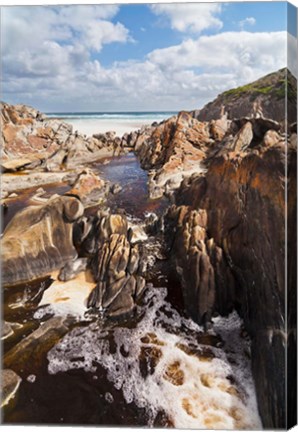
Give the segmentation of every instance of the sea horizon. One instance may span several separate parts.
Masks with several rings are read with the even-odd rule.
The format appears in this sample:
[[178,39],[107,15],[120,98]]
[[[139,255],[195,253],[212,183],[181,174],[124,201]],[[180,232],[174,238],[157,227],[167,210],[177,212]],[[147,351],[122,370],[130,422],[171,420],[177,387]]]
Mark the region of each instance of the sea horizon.
[[179,111],[106,111],[74,112],[67,111],[69,112],[49,112],[44,114],[50,119],[55,118],[63,120],[71,125],[81,133],[90,136],[96,133],[104,133],[108,131],[115,131],[118,136],[140,129],[143,125],[150,125],[155,122],[158,123],[177,114]]
[[75,119],[79,118],[110,119],[114,118],[121,119],[129,119],[142,118],[155,119],[156,117],[159,119],[167,118],[173,115],[175,115],[180,111],[91,111],[85,112],[77,111],[79,112],[66,111],[64,112],[52,111],[50,112],[45,112],[45,115],[49,118],[54,118],[58,116],[62,118]]

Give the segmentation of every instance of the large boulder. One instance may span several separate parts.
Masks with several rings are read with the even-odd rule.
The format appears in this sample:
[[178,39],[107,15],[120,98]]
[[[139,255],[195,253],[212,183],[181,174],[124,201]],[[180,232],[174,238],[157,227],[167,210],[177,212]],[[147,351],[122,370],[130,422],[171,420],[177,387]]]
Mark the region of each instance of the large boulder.
[[77,258],[77,253],[73,243],[73,222],[82,216],[83,212],[83,206],[79,200],[73,197],[59,197],[49,200],[46,205],[31,206],[17,213],[6,227],[1,242],[2,274],[2,281],[5,286],[12,285],[48,275],[53,271],[62,267],[69,261]]
[[2,160],[19,159],[25,157],[29,157],[38,161],[45,159],[58,149],[61,142],[65,139],[72,133],[72,129],[71,125],[52,119],[47,119],[38,111],[30,107],[23,105],[10,105],[2,102],[1,107],[1,114],[0,118],[1,122],[2,140],[3,144],[2,151]]

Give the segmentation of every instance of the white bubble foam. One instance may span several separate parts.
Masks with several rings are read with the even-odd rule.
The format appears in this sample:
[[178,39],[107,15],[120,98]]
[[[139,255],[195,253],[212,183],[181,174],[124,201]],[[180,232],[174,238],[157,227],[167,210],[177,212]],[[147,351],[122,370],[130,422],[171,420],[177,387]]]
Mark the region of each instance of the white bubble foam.
[[28,376],[27,379],[28,382],[33,383],[36,381],[36,375],[32,374]]
[[249,345],[240,336],[241,321],[235,312],[227,318],[217,319],[209,336],[220,335],[225,344],[224,349],[206,344],[202,339],[204,335],[202,329],[192,321],[184,318],[165,301],[166,289],[151,288],[147,291],[143,308],[139,307],[138,312],[145,314],[134,328],[117,327],[109,330],[104,330],[94,323],[85,328],[76,328],[48,353],[49,373],[53,374],[71,369],[82,368],[87,371],[96,372],[96,362],[106,369],[108,379],[116,389],[121,390],[127,404],[134,402],[139,408],[145,408],[148,419],[148,425],[153,425],[158,412],[163,411],[176,428],[241,429],[260,429],[261,425],[257,407],[250,367],[250,362],[245,353]]

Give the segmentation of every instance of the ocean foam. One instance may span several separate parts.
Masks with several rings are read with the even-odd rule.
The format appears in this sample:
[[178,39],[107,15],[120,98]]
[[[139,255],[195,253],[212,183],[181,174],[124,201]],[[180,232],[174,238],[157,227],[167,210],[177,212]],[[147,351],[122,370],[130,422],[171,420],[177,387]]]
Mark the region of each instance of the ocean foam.
[[[158,413],[163,411],[176,428],[231,429],[261,429],[261,423],[259,418],[250,367],[250,362],[246,354],[249,344],[240,337],[241,320],[235,312],[227,318],[217,319],[210,334],[219,334],[224,342],[224,349],[214,346],[200,344],[200,336],[204,336],[202,329],[192,321],[184,318],[165,301],[167,291],[163,288],[152,288],[146,292],[144,305],[137,310],[143,316],[134,328],[117,327],[112,329],[105,328],[95,323],[83,328],[75,328],[58,344],[48,353],[48,369],[51,374],[72,369],[81,368],[87,371],[96,372],[96,363],[106,368],[108,379],[116,389],[121,390],[127,403],[134,402],[139,408],[145,408],[148,419],[148,425],[152,426]],[[110,352],[110,342],[117,347]],[[106,396],[112,404],[111,397]]]

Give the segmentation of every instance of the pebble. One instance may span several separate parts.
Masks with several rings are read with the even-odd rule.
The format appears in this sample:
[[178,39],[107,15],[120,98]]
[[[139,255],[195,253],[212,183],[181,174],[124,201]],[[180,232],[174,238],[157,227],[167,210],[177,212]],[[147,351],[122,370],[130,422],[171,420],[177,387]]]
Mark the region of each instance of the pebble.
[[107,392],[105,395],[105,400],[110,403],[113,403],[114,401],[114,399],[111,393]]

